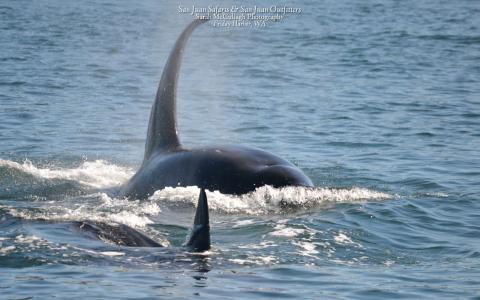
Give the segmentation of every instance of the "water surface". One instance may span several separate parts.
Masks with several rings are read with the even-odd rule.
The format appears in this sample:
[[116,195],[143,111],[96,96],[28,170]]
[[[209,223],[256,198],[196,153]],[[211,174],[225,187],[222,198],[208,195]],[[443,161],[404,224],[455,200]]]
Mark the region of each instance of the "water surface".
[[[304,8],[302,13],[262,29],[215,28],[204,25],[195,32],[186,50],[178,91],[178,120],[181,141],[188,147],[215,144],[241,144],[259,147],[291,160],[311,177],[316,189],[265,187],[239,198],[210,192],[213,249],[205,255],[192,255],[179,250],[191,225],[198,190],[194,187],[159,191],[145,202],[116,199],[109,192],[132,176],[141,162],[150,108],[165,60],[175,40],[190,18],[177,13],[177,2],[171,1],[19,1],[6,0],[0,4],[0,231],[0,291],[5,299],[60,297],[72,299],[97,298],[178,298],[239,299],[252,298],[353,299],[477,299],[480,295],[480,202],[480,132],[480,5],[474,1],[342,1],[293,1],[285,4]],[[163,249],[127,248],[92,240],[66,225],[71,221],[84,219],[125,223],[172,247]],[[220,4],[203,1],[196,5]]]

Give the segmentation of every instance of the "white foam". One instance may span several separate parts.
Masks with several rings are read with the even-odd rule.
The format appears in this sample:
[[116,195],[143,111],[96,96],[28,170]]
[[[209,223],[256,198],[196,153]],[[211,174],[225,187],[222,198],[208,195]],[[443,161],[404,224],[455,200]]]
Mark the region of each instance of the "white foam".
[[[209,206],[211,210],[224,213],[256,215],[282,212],[286,209],[301,209],[329,207],[337,203],[349,203],[388,199],[393,198],[390,194],[357,187],[344,189],[326,188],[289,187],[279,188],[274,188],[270,186],[263,186],[250,193],[239,196],[221,194],[217,191],[208,191]],[[132,169],[115,165],[104,160],[86,161],[74,168],[44,167],[35,166],[28,159],[21,163],[0,159],[0,166],[14,168],[39,178],[48,179],[62,179],[75,181],[83,185],[94,188],[108,188],[122,184],[130,178],[134,173]],[[160,203],[196,205],[199,192],[198,187],[180,187],[172,188],[168,187],[156,192],[150,199],[152,204],[148,207],[142,207],[146,210],[159,212],[160,208],[154,203]],[[105,195],[103,201],[105,205],[115,205],[120,199],[111,199]],[[124,212],[111,220],[123,220],[134,219],[134,216],[128,216]],[[143,218],[142,220],[131,220],[135,224],[149,222]]]
[[273,247],[278,245],[273,242],[274,241],[263,241],[259,244],[249,244],[238,246],[238,248],[243,249],[263,249]]
[[[222,194],[217,191],[207,191],[207,195],[209,202],[209,209],[216,211],[234,214],[248,214],[255,215],[281,212],[285,208],[297,208],[328,207],[336,203],[353,203],[364,202],[372,200],[378,200],[391,199],[392,195],[385,193],[357,187],[346,189],[320,188],[292,187],[274,188],[270,186],[263,186],[250,193],[239,196]],[[156,202],[176,204],[185,203],[192,205],[196,205],[199,192],[198,187],[178,187],[174,188],[168,187],[162,190],[157,191],[149,199]]]
[[305,241],[293,241],[292,244],[296,245],[299,249],[299,254],[305,256],[312,257],[316,257],[316,253],[317,254],[320,252],[317,250],[317,246],[313,243]]
[[8,247],[0,248],[0,253],[1,255],[5,255],[15,250],[17,248],[14,246],[6,246]]
[[434,197],[445,198],[449,197],[449,195],[445,193],[439,192],[435,192],[433,193],[425,193],[426,196]]
[[54,206],[49,202],[35,210],[14,208],[15,207],[6,207],[11,215],[25,219],[42,219],[56,221],[68,221],[89,220],[110,223],[121,223],[136,228],[141,228],[153,222],[150,217],[158,214],[161,210],[157,204],[150,201],[131,201],[124,199],[113,199],[104,193],[97,193],[89,196],[69,199],[63,202],[56,202]]
[[107,188],[119,185],[129,179],[134,173],[132,169],[115,165],[103,160],[87,161],[83,162],[79,166],[74,168],[44,167],[38,167],[26,158],[21,164],[13,161],[0,159],[0,167],[4,167],[13,168],[42,179],[62,179],[75,181],[83,185],[95,188]]
[[288,237],[290,238],[295,237],[301,234],[304,234],[306,230],[305,229],[288,227],[283,224],[279,224],[274,227],[275,231],[274,231],[269,234],[273,236],[284,237]]
[[37,241],[42,240],[38,237],[33,235],[24,235],[22,234],[15,237],[15,242],[17,243],[21,243],[30,244]]
[[334,236],[334,240],[339,244],[353,244],[353,242],[349,237],[342,233],[340,233],[336,236]]
[[245,220],[240,220],[234,223],[236,224],[232,225],[232,228],[238,228],[248,226],[256,223],[256,221],[252,219],[249,219]]
[[122,256],[126,254],[122,252],[110,251],[103,251],[105,252],[100,252],[100,254],[107,256]]
[[[153,196],[146,200],[136,201],[112,198],[104,193],[97,193],[84,196],[52,201],[37,201],[35,209],[12,207],[6,207],[13,216],[25,219],[41,219],[59,221],[69,221],[88,220],[111,223],[121,223],[136,228],[141,228],[154,222],[154,217],[160,213],[163,205],[176,206],[181,205],[196,206],[199,192],[198,187],[176,187],[156,191]],[[302,209],[330,207],[337,203],[352,203],[393,198],[389,194],[358,187],[343,189],[294,187],[274,188],[270,186],[259,187],[253,192],[240,196],[226,195],[216,191],[207,191],[210,209],[219,213],[252,215],[275,214],[282,213],[287,209]],[[106,188],[118,185],[124,182],[133,175],[133,170],[110,163],[102,160],[86,161],[74,168],[44,167],[35,166],[28,159],[21,163],[0,159],[0,167],[14,168],[37,177],[45,179],[61,179],[72,180],[84,185],[94,188]],[[308,229],[300,228],[287,225],[287,220],[280,220],[270,236],[289,238],[305,234],[311,235]],[[257,221],[249,219],[236,222],[233,227],[249,226]]]
[[353,241],[350,237],[345,234],[340,232],[339,234],[333,237],[335,242],[340,245],[352,245],[362,248],[364,247],[360,244]]
[[255,255],[257,256],[249,257],[246,259],[229,259],[231,262],[242,265],[270,265],[275,264],[279,261],[276,257],[272,256],[261,256]]

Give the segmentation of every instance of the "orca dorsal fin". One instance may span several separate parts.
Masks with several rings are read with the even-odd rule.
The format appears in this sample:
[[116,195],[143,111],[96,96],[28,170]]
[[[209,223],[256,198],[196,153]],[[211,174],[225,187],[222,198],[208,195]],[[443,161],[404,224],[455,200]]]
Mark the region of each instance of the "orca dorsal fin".
[[158,88],[155,101],[151,111],[145,150],[144,161],[150,158],[152,154],[157,150],[162,151],[173,151],[180,148],[180,143],[177,132],[176,117],[176,90],[180,67],[185,45],[194,29],[209,19],[196,19],[186,27],[177,40],[171,52],[164,68]]
[[210,241],[210,235],[209,212],[208,203],[206,194],[204,189],[202,188],[199,195],[197,207],[194,219],[193,227],[189,238],[185,245],[190,251],[196,252],[200,252],[204,251],[209,250],[211,246]]

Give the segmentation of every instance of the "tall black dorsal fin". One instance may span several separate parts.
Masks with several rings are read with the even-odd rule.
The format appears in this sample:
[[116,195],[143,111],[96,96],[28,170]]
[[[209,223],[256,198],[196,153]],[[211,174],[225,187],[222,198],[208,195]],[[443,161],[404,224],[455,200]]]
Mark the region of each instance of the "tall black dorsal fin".
[[202,188],[199,196],[198,203],[194,219],[193,227],[189,238],[185,245],[190,251],[196,252],[200,252],[205,251],[210,249],[210,235],[209,212],[208,203],[206,194],[204,189]]
[[163,71],[157,92],[155,101],[151,111],[149,124],[146,143],[144,161],[150,158],[153,152],[157,150],[164,151],[170,151],[180,148],[180,142],[177,134],[176,121],[176,90],[181,61],[185,46],[191,34],[196,27],[209,20],[205,19],[196,19],[186,27],[177,40],[170,54]]

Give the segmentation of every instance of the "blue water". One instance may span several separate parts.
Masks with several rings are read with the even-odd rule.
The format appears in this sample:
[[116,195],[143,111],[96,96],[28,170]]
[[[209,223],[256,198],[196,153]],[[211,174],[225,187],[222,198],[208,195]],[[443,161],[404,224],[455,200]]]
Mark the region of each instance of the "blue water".
[[[311,177],[317,188],[264,188],[240,198],[208,192],[212,214],[212,250],[203,256],[188,254],[179,249],[192,223],[197,188],[165,189],[143,202],[113,198],[108,192],[131,177],[142,160],[149,112],[163,66],[174,41],[191,17],[177,13],[177,1],[46,1],[2,0],[0,10],[0,299],[89,298],[163,298],[234,299],[256,298],[349,299],[480,299],[480,34],[480,5],[479,1],[293,1],[285,4],[302,7],[303,12],[261,29],[200,27],[194,34],[186,50],[178,91],[178,120],[181,140],[186,147],[213,144],[242,144],[259,147],[291,160]],[[67,225],[69,221],[85,219],[125,223],[172,247],[163,249],[125,248],[89,239]],[[222,4],[203,1],[196,5]]]

